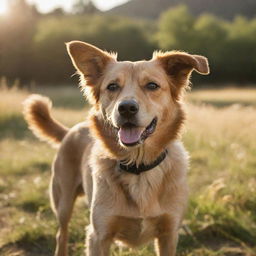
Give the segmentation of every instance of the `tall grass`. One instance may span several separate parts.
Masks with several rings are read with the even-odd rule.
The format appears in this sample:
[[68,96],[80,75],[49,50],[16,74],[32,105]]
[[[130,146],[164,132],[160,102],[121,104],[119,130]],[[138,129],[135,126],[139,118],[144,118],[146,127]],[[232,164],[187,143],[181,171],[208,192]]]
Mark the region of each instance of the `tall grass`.
[[[184,228],[180,230],[181,235],[178,250],[178,255],[210,255],[249,255],[254,256],[256,251],[256,178],[255,174],[256,162],[256,115],[255,100],[256,90],[228,89],[224,90],[208,90],[191,92],[187,96],[187,104],[188,119],[183,137],[184,142],[191,155],[191,165],[189,175],[189,185],[191,189],[189,207],[184,223]],[[4,85],[0,90],[1,99],[0,104],[0,255],[52,255],[55,241],[56,222],[50,207],[48,197],[48,185],[50,177],[50,167],[55,151],[47,145],[37,140],[28,130],[21,113],[22,107],[21,102],[32,92],[15,88],[9,89]],[[53,100],[54,108],[53,113],[56,118],[70,127],[86,118],[87,108],[78,89],[64,87],[52,88],[34,89],[32,93],[39,92],[49,96]],[[77,202],[71,224],[70,247],[71,255],[82,255],[83,247],[85,236],[84,226],[88,223],[88,211],[82,199]],[[119,256],[154,256],[152,244],[137,251],[112,246],[112,255]],[[226,104],[215,104],[221,101]]]

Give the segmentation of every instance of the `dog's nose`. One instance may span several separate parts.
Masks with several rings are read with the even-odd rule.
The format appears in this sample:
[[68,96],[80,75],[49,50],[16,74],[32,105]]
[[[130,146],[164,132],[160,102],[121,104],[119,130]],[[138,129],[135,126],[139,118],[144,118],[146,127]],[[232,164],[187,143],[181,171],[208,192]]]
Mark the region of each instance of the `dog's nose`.
[[138,112],[139,108],[139,107],[138,103],[134,100],[127,100],[120,102],[118,106],[118,110],[121,116],[128,118],[133,116]]

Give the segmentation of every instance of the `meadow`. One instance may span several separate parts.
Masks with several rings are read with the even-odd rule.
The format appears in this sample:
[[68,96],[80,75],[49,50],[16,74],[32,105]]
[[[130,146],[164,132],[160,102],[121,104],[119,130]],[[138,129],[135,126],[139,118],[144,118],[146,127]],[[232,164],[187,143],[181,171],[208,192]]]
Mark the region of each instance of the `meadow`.
[[[183,134],[183,141],[191,156],[189,176],[190,196],[189,207],[181,230],[177,256],[219,256],[223,255],[232,256],[238,255],[255,256],[256,252],[256,126],[256,89],[248,88],[243,89],[227,88],[225,89],[211,89],[193,90],[186,95],[188,119]],[[52,99],[54,107],[53,115],[67,126],[71,126],[85,119],[88,107],[76,86],[36,88],[31,91],[18,89],[14,87],[9,89],[3,85],[0,90],[1,99],[0,104],[0,256],[29,256],[52,255],[55,244],[55,235],[57,224],[49,205],[48,192],[51,164],[56,150],[45,143],[38,141],[28,129],[22,115],[22,101],[31,93],[40,93],[48,96]],[[77,201],[70,227],[70,255],[82,256],[85,236],[85,227],[88,222],[88,211],[84,203],[84,197]],[[111,255],[118,256],[154,256],[152,244],[135,251],[129,249],[113,246]]]

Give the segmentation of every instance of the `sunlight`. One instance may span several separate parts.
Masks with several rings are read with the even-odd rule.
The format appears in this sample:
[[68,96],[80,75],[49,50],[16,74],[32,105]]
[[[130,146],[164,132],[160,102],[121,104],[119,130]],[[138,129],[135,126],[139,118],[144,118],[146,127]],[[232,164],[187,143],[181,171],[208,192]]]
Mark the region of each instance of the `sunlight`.
[[[67,0],[43,0],[45,1],[39,0],[27,0],[25,1],[29,4],[34,4],[37,6],[38,10],[42,12],[42,13],[46,13],[50,11],[55,8],[60,7],[64,8],[66,11],[70,11],[72,7],[72,4],[76,1],[72,0],[73,1]],[[96,6],[98,8],[103,11],[110,9],[116,6],[117,5],[127,2],[129,0],[107,0],[109,1],[101,0],[93,0],[93,2]],[[8,10],[8,0],[0,0],[0,16],[6,14]]]
[[96,6],[98,8],[103,11],[109,10],[110,9],[118,5],[128,2],[128,0],[109,0],[107,1],[103,0],[94,0],[93,2]]
[[39,0],[28,0],[26,1],[30,4],[35,4],[40,12],[46,13],[54,9],[55,8],[61,7],[65,9],[65,10],[69,10],[71,8],[73,1],[67,0],[43,0],[45,1]]
[[6,14],[8,8],[7,3],[7,1],[5,0],[1,0],[0,3],[0,15]]
[[[50,11],[55,8],[60,7],[64,8],[66,11],[70,11],[75,1],[76,0],[43,0],[45,1],[39,0],[27,0],[28,3],[32,4],[36,4],[36,5],[41,12],[45,13]],[[109,1],[103,0],[94,0],[92,1],[96,6],[96,7],[103,11],[110,9],[120,4],[127,2],[129,0],[107,0]],[[0,0],[0,1],[4,1],[2,0]]]

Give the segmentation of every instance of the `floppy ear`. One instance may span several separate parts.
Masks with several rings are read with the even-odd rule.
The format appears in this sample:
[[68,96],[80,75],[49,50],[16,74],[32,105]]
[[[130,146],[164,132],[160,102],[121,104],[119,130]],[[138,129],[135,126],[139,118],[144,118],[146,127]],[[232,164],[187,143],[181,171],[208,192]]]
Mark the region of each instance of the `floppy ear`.
[[199,73],[204,75],[209,74],[209,67],[207,58],[199,55],[191,55],[187,53],[172,51],[174,52],[161,53],[157,53],[153,55],[160,63],[166,72],[169,77],[170,77],[173,84],[176,88],[176,96],[178,96],[182,88],[188,84],[189,78],[193,70]]
[[94,46],[80,41],[72,41],[66,44],[68,52],[74,66],[81,75],[82,75],[86,82],[86,85],[92,86],[96,84],[98,80],[103,73],[106,66],[109,62],[116,60],[109,53],[105,52]]

